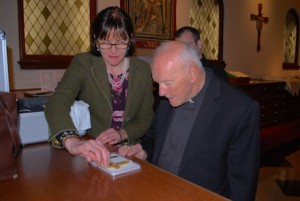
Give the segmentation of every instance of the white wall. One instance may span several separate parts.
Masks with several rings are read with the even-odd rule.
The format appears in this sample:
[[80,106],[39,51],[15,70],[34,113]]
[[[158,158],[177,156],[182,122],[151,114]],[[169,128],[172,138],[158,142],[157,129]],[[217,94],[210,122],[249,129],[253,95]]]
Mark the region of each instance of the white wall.
[[[241,71],[253,77],[279,77],[300,74],[299,70],[282,70],[282,64],[283,46],[282,42],[283,38],[283,28],[285,16],[287,12],[290,8],[294,8],[300,17],[300,0],[291,0],[287,1],[277,0],[223,0],[224,4],[224,50],[223,56],[227,65],[226,69]],[[17,61],[19,61],[18,24],[17,1],[5,0],[1,0],[0,15],[0,29],[6,30],[9,59],[9,68],[11,79],[10,87],[14,89],[39,88],[46,85],[50,87],[54,87],[63,74],[65,70],[21,70]],[[250,13],[258,14],[258,3],[262,3],[263,7],[262,12],[264,16],[269,17],[269,23],[263,25],[261,40],[261,46],[262,48],[260,52],[256,52],[257,36],[257,32],[255,26],[255,22],[250,20]],[[176,8],[177,14],[176,19],[178,28],[189,24],[189,1],[185,0],[176,0],[177,4]],[[97,0],[97,12],[108,6],[119,6],[119,0]],[[154,50],[144,49],[139,49],[136,54],[141,55],[144,60],[151,60],[150,56]],[[42,77],[45,82],[41,83]],[[300,49],[299,52],[299,59],[300,61]]]

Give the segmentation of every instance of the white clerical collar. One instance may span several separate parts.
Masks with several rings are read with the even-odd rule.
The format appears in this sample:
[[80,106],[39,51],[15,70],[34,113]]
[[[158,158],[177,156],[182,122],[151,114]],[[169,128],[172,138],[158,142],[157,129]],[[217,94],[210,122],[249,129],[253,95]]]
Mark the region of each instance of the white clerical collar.
[[187,99],[189,100],[186,102],[193,103],[195,102],[191,99]]

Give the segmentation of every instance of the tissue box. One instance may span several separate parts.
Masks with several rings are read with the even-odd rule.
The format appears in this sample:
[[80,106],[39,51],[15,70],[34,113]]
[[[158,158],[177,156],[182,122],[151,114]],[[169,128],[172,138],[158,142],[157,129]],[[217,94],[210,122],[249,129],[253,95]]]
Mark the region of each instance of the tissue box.
[[22,144],[27,144],[40,142],[47,141],[49,137],[48,126],[45,116],[43,111],[39,112],[21,113],[19,113],[19,119],[18,128]]

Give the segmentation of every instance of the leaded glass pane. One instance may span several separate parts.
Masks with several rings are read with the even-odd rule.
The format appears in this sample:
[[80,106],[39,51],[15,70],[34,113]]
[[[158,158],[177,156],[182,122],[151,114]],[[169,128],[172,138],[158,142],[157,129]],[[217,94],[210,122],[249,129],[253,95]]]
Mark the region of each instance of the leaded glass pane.
[[79,52],[83,52],[89,50],[90,44],[90,8],[89,1],[83,0],[51,0],[53,1],[45,0],[26,0],[23,5],[24,13],[24,22],[25,44],[25,53],[29,55],[73,55]]
[[194,28],[198,29],[201,35],[201,38],[204,44],[203,45],[202,51],[208,59],[214,60],[218,60],[219,44],[219,26],[220,14],[218,2],[215,0],[191,0],[190,17],[190,26],[194,27]]
[[293,14],[289,12],[286,17],[284,29],[284,38],[283,47],[284,53],[283,51],[284,57],[284,63],[294,63],[295,61],[296,43],[297,25],[296,20]]

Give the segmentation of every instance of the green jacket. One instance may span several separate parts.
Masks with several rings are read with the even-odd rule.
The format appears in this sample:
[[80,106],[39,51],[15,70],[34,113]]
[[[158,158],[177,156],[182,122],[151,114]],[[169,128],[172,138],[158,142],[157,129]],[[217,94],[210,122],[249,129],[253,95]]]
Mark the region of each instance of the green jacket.
[[[45,114],[50,131],[50,141],[59,133],[66,130],[76,130],[74,125],[70,116],[70,109],[75,99],[82,100],[88,104],[91,117],[91,128],[86,132],[90,135],[96,137],[103,131],[110,128],[112,119],[112,100],[109,83],[104,61],[102,57],[93,56],[91,53],[80,53],[75,56],[55,90],[55,92],[48,100],[45,109]],[[129,75],[128,94],[126,104],[124,120],[122,127],[128,135],[128,140],[130,144],[142,137],[145,133],[149,126],[153,116],[153,101],[152,82],[151,71],[148,63],[139,59],[134,57],[129,57]]]

